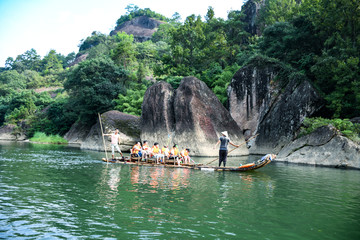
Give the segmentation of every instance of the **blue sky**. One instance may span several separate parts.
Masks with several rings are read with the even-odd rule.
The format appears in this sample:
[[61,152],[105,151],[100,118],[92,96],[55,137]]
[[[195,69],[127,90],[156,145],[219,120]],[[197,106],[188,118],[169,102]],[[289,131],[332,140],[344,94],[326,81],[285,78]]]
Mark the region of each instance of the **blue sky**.
[[228,11],[233,10],[240,10],[244,0],[194,0],[169,1],[163,0],[134,0],[130,1],[126,0],[0,0],[0,67],[3,67],[7,58],[11,57],[15,58],[19,55],[32,48],[36,50],[39,55],[44,56],[53,48],[59,53],[66,55],[71,52],[77,52],[80,41],[90,35],[94,31],[98,31],[107,34],[114,29],[116,21],[120,16],[126,13],[125,7],[133,3],[141,8],[149,8],[154,11],[164,15],[169,18],[176,12],[180,13],[183,21],[188,16],[192,14],[204,16],[209,6],[213,7],[215,11],[215,17],[220,17],[226,19]]

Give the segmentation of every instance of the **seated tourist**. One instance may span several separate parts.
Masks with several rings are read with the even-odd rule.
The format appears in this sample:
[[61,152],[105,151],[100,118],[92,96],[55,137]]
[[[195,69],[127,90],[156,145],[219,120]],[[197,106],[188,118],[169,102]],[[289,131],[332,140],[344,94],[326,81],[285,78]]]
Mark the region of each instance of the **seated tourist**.
[[161,154],[163,154],[165,158],[169,158],[170,154],[170,150],[169,150],[168,146],[164,145],[162,149],[161,150]]
[[151,150],[148,144],[148,142],[149,141],[145,140],[144,139],[142,149],[141,151],[143,160],[144,159],[146,159],[151,156]]
[[156,159],[156,163],[159,164],[159,160],[165,161],[164,160],[164,156],[165,155],[161,154],[159,146],[160,145],[156,142],[155,142],[151,150],[152,154]]
[[174,159],[174,162],[175,160],[178,164],[179,166],[181,162],[181,160],[179,158],[179,152],[178,148],[176,144],[175,143],[172,149],[171,148],[169,159]]
[[133,147],[131,150],[131,156],[136,157],[141,157],[141,143],[139,142],[137,142]]
[[185,164],[190,164],[190,157],[189,155],[190,149],[188,148],[185,149],[180,152],[180,154],[182,159]]

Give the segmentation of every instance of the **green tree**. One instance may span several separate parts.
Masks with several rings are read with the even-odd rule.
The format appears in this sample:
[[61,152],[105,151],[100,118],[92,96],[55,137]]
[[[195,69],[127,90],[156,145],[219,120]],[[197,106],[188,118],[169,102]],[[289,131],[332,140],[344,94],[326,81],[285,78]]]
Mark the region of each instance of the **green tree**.
[[43,72],[45,75],[50,74],[56,73],[64,69],[61,61],[58,58],[57,54],[55,50],[50,50],[48,54],[43,58],[42,62],[43,68]]
[[26,77],[15,70],[9,70],[1,73],[0,74],[0,83],[6,85],[7,85],[7,87],[14,89],[25,89],[26,87]]
[[315,58],[315,64],[310,68],[314,76],[314,81],[324,93],[325,97],[328,101],[328,107],[332,112],[334,117],[352,117],[360,115],[359,103],[359,98],[360,66],[359,62],[360,56],[359,52],[360,40],[360,5],[359,1],[351,0],[335,0],[331,1],[319,0],[310,1],[304,0],[302,4],[302,11],[305,15],[313,24],[318,36],[323,41],[323,49]]
[[208,22],[212,20],[214,18],[215,14],[213,7],[209,6],[208,9],[207,13],[205,17],[205,20]]
[[11,59],[13,58],[8,58],[6,61],[6,66],[8,69],[17,70],[18,72],[22,72],[26,70],[30,70],[39,71],[41,58],[37,53],[35,49],[31,49],[22,54],[17,56],[15,60]]
[[64,88],[69,92],[70,99],[69,103],[73,106],[74,111],[77,112],[81,121],[92,122],[96,119],[96,115],[99,111],[101,113],[111,109],[114,107],[112,100],[116,98],[118,94],[125,91],[123,86],[128,74],[123,68],[118,66],[109,58],[97,58],[82,62],[70,73],[67,80],[64,84]]
[[322,46],[321,39],[317,37],[317,33],[314,28],[311,22],[310,22],[303,17],[298,17],[289,22],[278,22],[266,28],[263,33],[263,36],[259,43],[260,50],[264,55],[281,60],[291,65],[299,70],[304,70],[311,79],[310,67],[314,64],[314,56],[321,53]]
[[171,36],[172,40],[170,44],[172,55],[173,61],[173,65],[178,66],[178,75],[188,75],[193,74],[195,70],[201,63],[201,59],[205,57],[201,51],[202,48],[205,42],[204,24],[201,20],[200,16],[191,15],[187,17],[183,25],[178,28],[171,31]]
[[131,114],[132,115],[141,116],[141,109],[143,101],[143,98],[148,86],[149,86],[149,82],[143,81],[142,83],[134,85],[133,86],[132,88],[127,90],[126,93],[121,93],[119,94],[117,99],[114,100],[115,105],[116,103],[115,109],[125,113]]
[[64,69],[68,67],[69,67],[69,65],[73,63],[76,57],[76,56],[75,52],[72,52],[70,53],[66,56],[63,55],[59,53],[58,55],[57,53],[57,56],[58,60],[62,62],[63,66]]
[[34,89],[39,87],[44,86],[44,80],[43,78],[38,72],[30,70],[25,70],[22,75],[25,77],[26,81],[26,88],[30,89]]
[[260,26],[262,30],[266,27],[271,25],[277,22],[282,22],[289,21],[293,19],[293,17],[298,16],[300,13],[300,5],[296,2],[300,2],[301,1],[291,0],[266,0],[265,2],[265,6],[261,8],[259,16],[257,20],[257,21]]
[[115,38],[116,42],[118,42],[116,47],[113,51],[111,55],[111,57],[117,64],[121,65],[125,68],[131,66],[134,62],[136,58],[135,56],[136,54],[133,35],[129,35],[123,32],[118,32]]
[[228,15],[228,19],[225,23],[226,34],[227,36],[227,41],[232,45],[237,45],[246,44],[248,41],[249,33],[245,31],[245,28],[246,24],[244,21],[244,15],[241,11],[237,10],[231,10]]
[[175,28],[172,24],[168,24],[164,23],[166,24],[162,24],[157,28],[159,29],[155,32],[154,33],[151,39],[151,41],[155,43],[161,41],[168,43],[170,42],[171,38],[171,30],[172,32]]
[[0,116],[1,124],[4,120],[8,123],[16,124],[20,121],[25,119],[34,114],[37,109],[35,104],[36,100],[36,96],[33,91],[26,90],[22,91],[14,91],[10,94],[0,100],[2,107],[0,112],[2,116]]
[[79,52],[81,52],[91,48],[105,42],[107,38],[107,36],[106,35],[96,31],[92,32],[91,36],[87,37],[85,40],[81,40],[81,42],[79,46]]

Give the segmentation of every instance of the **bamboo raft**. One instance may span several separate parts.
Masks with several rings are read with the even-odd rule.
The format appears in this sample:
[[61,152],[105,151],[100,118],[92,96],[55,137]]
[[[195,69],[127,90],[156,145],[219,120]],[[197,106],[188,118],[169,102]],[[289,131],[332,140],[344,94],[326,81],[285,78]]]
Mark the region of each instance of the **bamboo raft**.
[[161,163],[157,164],[155,159],[151,158],[145,161],[141,161],[140,157],[127,157],[123,158],[118,158],[110,160],[102,157],[102,161],[109,163],[121,164],[132,165],[151,166],[156,167],[160,166],[174,168],[186,168],[198,170],[209,171],[232,171],[241,172],[253,170],[258,169],[267,165],[272,161],[268,159],[263,160],[259,160],[252,163],[247,164],[237,167],[223,167],[209,166],[205,166],[201,164],[192,163],[188,164],[179,164],[181,165],[176,164],[174,160],[170,159],[166,160],[165,163]]

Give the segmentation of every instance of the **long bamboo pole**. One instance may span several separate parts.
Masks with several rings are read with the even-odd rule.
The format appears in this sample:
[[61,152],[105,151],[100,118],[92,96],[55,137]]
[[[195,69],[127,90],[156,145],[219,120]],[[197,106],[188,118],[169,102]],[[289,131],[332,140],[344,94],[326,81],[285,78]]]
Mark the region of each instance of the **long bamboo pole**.
[[[244,144],[245,144],[251,140],[252,139],[258,136],[260,134],[257,134],[253,136],[243,143],[241,144],[237,147],[236,147],[228,152],[228,154],[235,150]],[[220,158],[215,158],[217,159],[212,160],[209,162],[204,165],[207,165],[219,159]]]
[[107,164],[109,162],[108,159],[106,147],[104,136],[102,125],[100,114],[98,112],[99,121],[102,135],[103,143],[106,157]]

